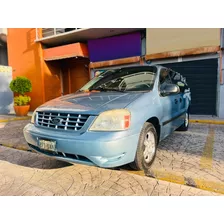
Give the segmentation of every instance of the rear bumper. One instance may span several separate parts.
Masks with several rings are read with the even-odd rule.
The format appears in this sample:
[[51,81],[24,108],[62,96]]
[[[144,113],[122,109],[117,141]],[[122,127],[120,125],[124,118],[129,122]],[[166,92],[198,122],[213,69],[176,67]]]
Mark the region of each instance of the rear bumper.
[[[115,167],[127,164],[134,161],[136,151],[138,142],[139,134],[135,134],[128,132],[113,132],[108,133],[96,132],[86,132],[81,135],[75,135],[72,133],[57,132],[44,129],[38,128],[32,124],[28,124],[24,129],[24,136],[27,142],[31,148],[38,152],[55,158],[61,160],[73,163],[78,163],[90,165],[96,165],[100,167]],[[56,152],[50,152],[44,151],[39,148],[38,141],[40,139],[45,139],[52,140],[56,141]]]

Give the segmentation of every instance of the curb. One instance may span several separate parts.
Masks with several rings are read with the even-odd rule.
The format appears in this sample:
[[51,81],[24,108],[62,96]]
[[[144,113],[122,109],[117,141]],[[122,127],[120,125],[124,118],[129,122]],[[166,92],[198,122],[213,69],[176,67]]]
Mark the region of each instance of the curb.
[[28,120],[31,119],[31,116],[27,116],[25,117],[18,117],[6,119],[0,119],[0,123],[4,123],[12,121],[24,120]]
[[193,119],[188,120],[191,122],[189,123],[198,123],[211,124],[224,125],[224,120],[207,120]]
[[[221,194],[224,194],[224,183],[211,181],[206,180],[197,178],[186,177],[182,175],[180,175],[174,172],[169,172],[165,170],[151,169],[148,171],[149,172],[145,174],[144,171],[128,171],[126,172],[142,176],[146,176],[160,180],[161,180],[174,183],[188,186],[197,188],[203,190],[209,191]],[[121,170],[124,171],[126,170]]]
[[23,151],[34,152],[32,150],[25,146],[17,145],[2,143],[0,143],[0,146],[2,146],[14,149]]

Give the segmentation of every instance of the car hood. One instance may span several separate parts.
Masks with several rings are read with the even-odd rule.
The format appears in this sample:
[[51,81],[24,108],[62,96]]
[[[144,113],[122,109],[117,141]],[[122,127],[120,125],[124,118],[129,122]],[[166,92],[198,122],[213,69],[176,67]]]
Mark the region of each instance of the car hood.
[[106,92],[91,92],[89,93],[76,93],[57,98],[53,100],[49,101],[38,108],[38,110],[43,111],[70,111],[75,112],[73,111],[96,115],[104,111],[114,109],[124,108],[129,104],[141,96],[144,93],[134,93]]

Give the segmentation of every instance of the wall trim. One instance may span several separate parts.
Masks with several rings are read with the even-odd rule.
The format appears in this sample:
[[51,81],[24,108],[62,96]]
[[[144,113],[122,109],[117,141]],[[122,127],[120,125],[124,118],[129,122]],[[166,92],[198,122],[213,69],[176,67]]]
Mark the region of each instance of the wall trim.
[[158,53],[154,54],[150,54],[145,56],[145,60],[160,59],[166,58],[179,57],[193,55],[204,54],[208,53],[212,53],[220,51],[220,46],[211,46],[207,47],[202,47],[189,49],[174,51]]
[[150,61],[145,61],[146,64],[151,65],[167,64],[172,63],[178,63],[191,61],[204,60],[213,59],[217,59],[217,61],[219,57],[219,53],[209,53],[211,54],[206,54],[194,55],[182,57],[168,58],[158,59]]
[[99,68],[112,66],[125,64],[129,64],[137,62],[141,61],[140,60],[140,56],[134,56],[136,57],[132,57],[119,59],[104,61],[96,62],[90,62],[89,68],[90,67],[91,68]]

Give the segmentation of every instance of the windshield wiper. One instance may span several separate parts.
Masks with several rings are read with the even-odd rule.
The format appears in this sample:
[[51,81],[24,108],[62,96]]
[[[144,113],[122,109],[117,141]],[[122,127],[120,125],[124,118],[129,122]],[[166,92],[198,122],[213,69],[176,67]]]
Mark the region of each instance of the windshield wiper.
[[86,93],[93,91],[100,92],[100,90],[94,89],[90,89],[92,90],[86,89],[88,90],[79,90],[76,92],[81,93],[83,92]]
[[77,93],[82,92],[84,92],[84,90],[80,90],[76,91]]
[[89,91],[95,90],[108,92],[106,91],[110,92],[114,92],[112,91],[117,92],[122,92],[123,93],[127,91],[123,90],[109,88],[104,88],[100,87],[97,89],[92,89]]

